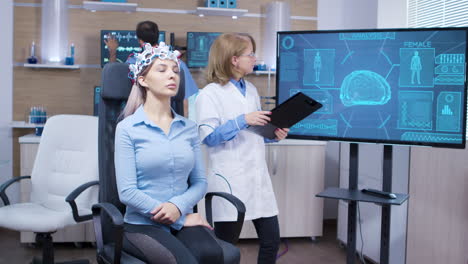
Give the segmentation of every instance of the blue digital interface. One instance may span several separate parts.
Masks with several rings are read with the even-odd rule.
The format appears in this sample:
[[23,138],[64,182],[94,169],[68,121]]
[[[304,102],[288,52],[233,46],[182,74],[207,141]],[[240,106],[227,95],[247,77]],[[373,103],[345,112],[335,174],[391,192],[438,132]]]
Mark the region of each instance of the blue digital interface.
[[[103,67],[109,60],[109,52],[104,40],[107,40],[109,36],[113,37],[118,41],[119,45],[117,49],[117,61],[125,63],[128,57],[131,53],[140,52],[141,48],[137,38],[135,30],[101,30],[100,38],[101,40],[101,66]],[[165,42],[165,31],[159,31],[159,38],[158,42]]]
[[466,100],[466,52],[467,30],[463,28],[446,28],[442,29],[418,29],[385,31],[381,30],[365,31],[346,31],[278,32],[277,71],[277,105],[298,92],[302,92],[323,104],[322,108],[292,127],[289,134],[291,138],[396,144],[437,146],[442,147],[465,148]]
[[208,60],[210,48],[213,42],[218,36],[223,34],[218,32],[187,32],[187,50],[186,54],[187,66],[191,68],[204,67],[208,66]]
[[94,116],[98,116],[99,105],[101,93],[101,87],[99,86],[95,86],[94,89],[93,106],[93,114]]

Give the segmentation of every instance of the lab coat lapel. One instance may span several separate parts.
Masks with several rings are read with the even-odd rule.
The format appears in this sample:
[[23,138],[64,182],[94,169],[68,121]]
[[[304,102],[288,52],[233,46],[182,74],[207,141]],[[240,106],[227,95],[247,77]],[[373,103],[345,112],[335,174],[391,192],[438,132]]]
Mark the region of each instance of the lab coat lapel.
[[226,86],[230,93],[234,98],[234,96],[238,99],[245,105],[247,102],[246,98],[247,94],[246,92],[246,96],[242,95],[242,94],[236,86],[230,82],[229,81],[227,85],[226,83]]

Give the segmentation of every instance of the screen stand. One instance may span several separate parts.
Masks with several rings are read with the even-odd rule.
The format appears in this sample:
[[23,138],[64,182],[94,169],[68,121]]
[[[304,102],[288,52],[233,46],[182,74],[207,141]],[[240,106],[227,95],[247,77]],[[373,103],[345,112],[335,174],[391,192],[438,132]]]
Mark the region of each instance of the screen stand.
[[[356,233],[357,205],[357,201],[353,200],[348,202],[348,215],[347,238],[347,263],[349,264],[355,262],[356,250]],[[358,161],[359,149],[357,143],[350,143],[349,173],[349,190],[353,190],[358,191]]]
[[[396,199],[391,199],[378,197],[361,192],[358,188],[358,179],[359,147],[357,143],[350,143],[349,176],[349,185],[348,189],[338,188],[328,188],[315,196],[319,197],[335,199],[340,199],[348,201],[348,214],[347,237],[347,264],[353,264],[356,260],[356,244],[357,210],[357,204],[359,201],[366,202],[371,202],[381,206],[381,233],[380,256],[380,264],[389,264],[390,240],[391,205],[400,205],[408,199],[408,194],[396,194]],[[391,192],[392,184],[392,165],[393,145],[384,145],[383,162],[383,176],[382,191]]]
[[[387,204],[382,204],[381,209],[381,233],[380,256],[380,264],[389,264],[390,248],[390,234],[391,212],[391,205]],[[383,177],[382,190],[386,192],[392,192],[392,169],[393,145],[384,145],[383,162]]]
[[[356,251],[357,203],[360,201],[350,201],[348,205],[348,218],[347,241],[347,264],[355,263]],[[381,233],[380,256],[380,264],[389,264],[389,253],[391,209],[391,205],[387,204],[381,204]],[[383,180],[382,191],[391,192],[392,180],[392,161],[393,145],[384,145],[383,164]],[[358,191],[358,161],[359,147],[357,143],[350,143],[350,156],[349,189]]]

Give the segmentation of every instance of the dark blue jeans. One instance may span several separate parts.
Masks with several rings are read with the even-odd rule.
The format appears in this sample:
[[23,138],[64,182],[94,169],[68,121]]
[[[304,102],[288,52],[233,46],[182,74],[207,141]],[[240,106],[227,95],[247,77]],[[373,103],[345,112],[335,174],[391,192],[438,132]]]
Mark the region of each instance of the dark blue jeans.
[[[257,264],[271,264],[276,262],[277,254],[280,244],[280,238],[279,225],[277,215],[272,217],[254,219],[253,221],[259,240],[260,245]],[[233,236],[237,235],[232,233],[232,225],[236,222],[214,222],[215,232],[217,237],[226,241],[233,241]]]
[[215,264],[224,262],[223,250],[222,246],[218,243],[212,231],[200,226],[190,227],[185,227],[180,230],[172,233],[168,232],[157,226],[141,225],[136,225],[125,223],[124,226],[125,233],[124,234],[123,247],[125,251],[143,261],[150,264],[156,263],[185,264],[210,263]]

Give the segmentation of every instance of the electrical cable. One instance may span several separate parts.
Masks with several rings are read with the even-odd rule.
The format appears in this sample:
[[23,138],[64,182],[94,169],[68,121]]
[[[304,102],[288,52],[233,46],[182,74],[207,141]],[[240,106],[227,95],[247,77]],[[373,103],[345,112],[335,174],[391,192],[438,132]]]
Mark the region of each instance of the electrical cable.
[[280,253],[278,254],[276,258],[277,260],[288,252],[289,248],[288,240],[286,239],[281,240],[283,241],[285,245],[285,249]]
[[231,196],[232,194],[232,189],[229,182],[228,181],[225,177],[220,174],[216,173],[215,174],[215,175],[220,177],[225,180],[228,185],[230,192]]
[[361,242],[361,249],[359,255],[360,261],[364,264],[366,264],[363,254],[364,242],[362,233],[361,222],[360,211],[359,202],[357,202],[358,216],[359,227]]

